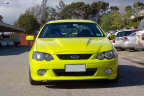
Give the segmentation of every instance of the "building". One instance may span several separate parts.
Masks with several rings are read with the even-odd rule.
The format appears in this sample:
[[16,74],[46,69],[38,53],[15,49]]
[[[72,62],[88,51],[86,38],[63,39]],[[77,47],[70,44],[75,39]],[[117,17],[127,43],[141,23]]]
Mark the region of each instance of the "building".
[[0,22],[0,32],[24,32],[24,30],[20,28],[15,27],[15,26],[4,23]]
[[17,35],[16,32],[19,33],[17,34],[24,33],[24,30],[20,28],[18,28],[12,25],[1,22],[0,23],[0,46],[7,46],[11,44],[12,45],[18,45],[21,41],[20,42],[21,38],[19,35]]

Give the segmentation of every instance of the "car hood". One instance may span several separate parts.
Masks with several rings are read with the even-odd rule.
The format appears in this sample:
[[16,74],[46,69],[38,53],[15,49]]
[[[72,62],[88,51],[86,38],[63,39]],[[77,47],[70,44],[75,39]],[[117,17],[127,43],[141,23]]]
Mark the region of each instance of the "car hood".
[[44,52],[53,54],[55,53],[70,52],[92,52],[102,50],[112,50],[112,45],[109,40],[105,37],[98,37],[96,38],[38,38],[35,43],[35,50],[39,52]]

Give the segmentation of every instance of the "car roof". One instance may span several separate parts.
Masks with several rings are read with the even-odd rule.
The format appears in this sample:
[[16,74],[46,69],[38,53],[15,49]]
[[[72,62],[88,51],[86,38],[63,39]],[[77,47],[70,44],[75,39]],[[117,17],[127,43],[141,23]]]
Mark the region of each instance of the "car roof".
[[121,30],[123,31],[119,31],[114,34],[117,34],[123,32],[134,31],[138,31],[136,30]]
[[71,22],[75,22],[88,23],[96,23],[96,22],[89,20],[79,20],[75,19],[71,20],[72,19],[68,19],[64,20],[56,20],[47,22],[47,24],[56,23],[60,23]]

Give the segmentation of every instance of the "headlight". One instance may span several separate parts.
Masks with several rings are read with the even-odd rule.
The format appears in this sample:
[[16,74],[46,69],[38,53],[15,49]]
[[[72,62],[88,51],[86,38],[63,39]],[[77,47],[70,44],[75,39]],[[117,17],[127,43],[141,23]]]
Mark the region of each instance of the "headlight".
[[103,53],[101,53],[97,55],[97,59],[102,60],[105,58],[105,54]]
[[105,58],[110,59],[114,58],[115,56],[113,52],[114,51],[107,51],[109,52],[105,52]]
[[108,51],[100,53],[97,55],[97,59],[102,60],[105,58],[107,59],[111,59],[116,57],[114,51],[112,50],[113,51]]
[[50,54],[38,52],[34,52],[32,58],[38,60],[38,61],[47,60],[48,61],[53,60],[53,58]]

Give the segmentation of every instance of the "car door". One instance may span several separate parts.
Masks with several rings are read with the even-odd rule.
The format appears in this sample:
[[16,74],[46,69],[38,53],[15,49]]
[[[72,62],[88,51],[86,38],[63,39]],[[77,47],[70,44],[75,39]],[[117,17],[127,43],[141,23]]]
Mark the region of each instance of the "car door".
[[121,46],[123,42],[123,40],[124,32],[118,32],[116,36],[115,43],[116,48],[117,47],[121,47]]

